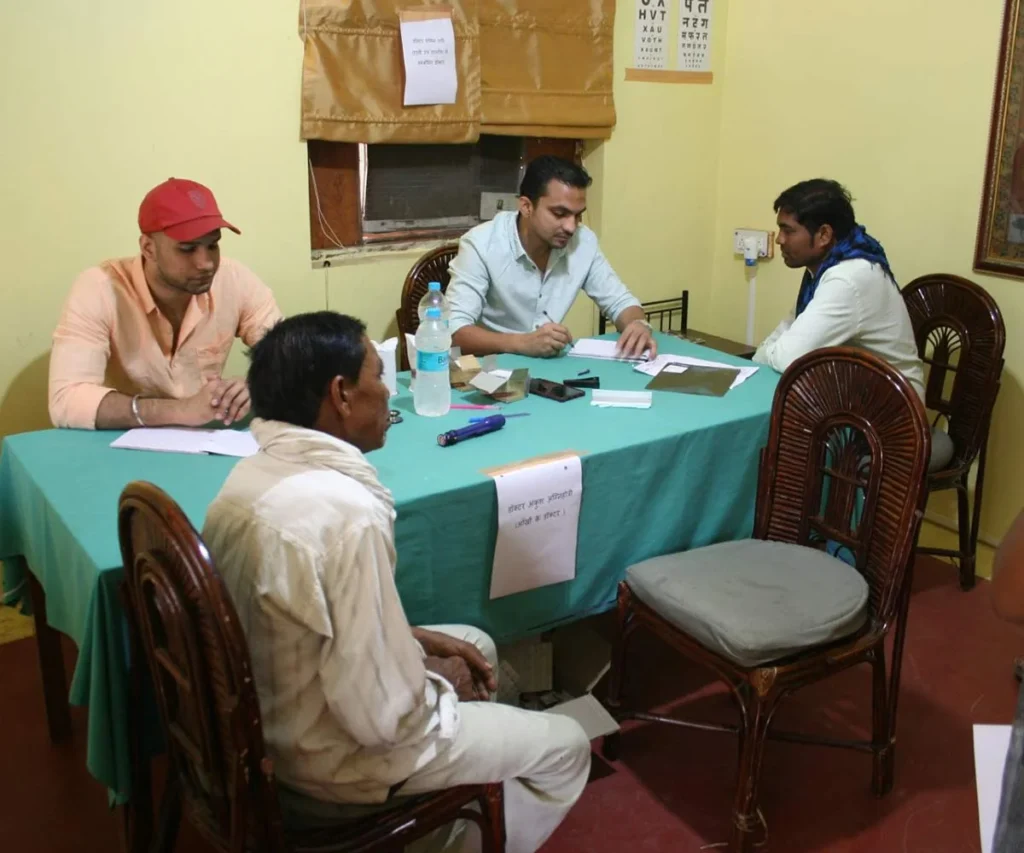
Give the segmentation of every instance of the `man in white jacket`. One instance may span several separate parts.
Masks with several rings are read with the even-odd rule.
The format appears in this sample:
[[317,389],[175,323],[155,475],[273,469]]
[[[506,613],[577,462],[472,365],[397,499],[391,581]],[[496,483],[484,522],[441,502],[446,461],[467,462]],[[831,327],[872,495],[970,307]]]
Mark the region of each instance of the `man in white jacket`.
[[[485,701],[496,688],[494,642],[475,628],[451,626],[431,630],[409,627],[395,584],[394,502],[364,454],[383,446],[388,422],[388,390],[382,380],[383,366],[360,321],[329,311],[286,318],[253,347],[248,380],[260,453],[238,463],[209,510],[203,534],[236,607],[250,647],[268,749],[282,785],[319,803],[310,812],[322,820],[330,804],[386,805],[392,799],[465,784],[505,782],[508,853],[531,853],[547,839],[581,794],[588,776],[591,748],[581,727],[567,717],[530,712]],[[473,849],[480,834],[458,827],[429,839],[422,849]]]
[[794,316],[783,321],[758,349],[753,359],[782,372],[800,356],[819,348],[835,346],[859,346],[872,352],[902,372],[923,399],[923,367],[919,358],[911,321],[882,246],[856,222],[849,192],[835,181],[817,178],[796,184],[782,193],[775,202],[778,231],[776,240],[787,268],[805,269]]
[[[796,184],[783,192],[775,201],[778,231],[776,240],[787,268],[805,269],[794,314],[782,321],[757,350],[752,360],[768,365],[781,374],[798,358],[816,349],[838,346],[858,347],[868,350],[900,371],[924,401],[924,369],[919,357],[911,319],[883,248],[856,220],[849,192],[835,180],[813,179]],[[930,470],[937,470],[948,463],[955,449],[945,431],[934,429]]]

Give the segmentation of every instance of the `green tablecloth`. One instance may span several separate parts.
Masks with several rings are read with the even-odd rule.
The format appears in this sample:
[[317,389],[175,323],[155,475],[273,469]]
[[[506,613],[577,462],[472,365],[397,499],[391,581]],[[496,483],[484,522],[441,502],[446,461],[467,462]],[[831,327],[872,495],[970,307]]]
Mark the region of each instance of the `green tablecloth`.
[[[369,457],[396,500],[397,583],[409,620],[415,624],[460,622],[479,626],[500,640],[526,635],[612,606],[617,583],[629,564],[652,556],[746,536],[751,532],[759,451],[766,438],[770,407],[778,377],[764,369],[722,398],[657,392],[650,410],[596,408],[586,398],[563,403],[533,397],[508,405],[507,412],[528,411],[531,416],[509,420],[504,430],[445,449],[436,444],[437,433],[466,423],[476,412],[454,411],[444,418],[416,418],[405,375],[399,377],[400,395],[391,402],[405,417],[388,432],[387,446]],[[165,488],[200,530],[206,510],[236,459],[116,450],[108,446],[117,434],[51,430],[7,437],[0,460],[0,549],[9,601],[19,596],[26,561],[45,588],[49,623],[76,641],[80,653],[71,688],[71,703],[89,706],[87,760],[90,771],[122,800],[129,791],[125,625],[117,593],[121,574],[115,505],[125,483],[140,478]],[[490,570],[497,527],[495,488],[482,469],[565,449],[582,453],[584,486],[577,551],[577,577],[572,581],[489,602]],[[569,358],[548,361],[502,356],[501,367],[529,366],[532,376],[560,381],[589,369],[605,389],[641,390],[649,379],[626,364]],[[750,365],[667,336],[659,336],[661,350]]]

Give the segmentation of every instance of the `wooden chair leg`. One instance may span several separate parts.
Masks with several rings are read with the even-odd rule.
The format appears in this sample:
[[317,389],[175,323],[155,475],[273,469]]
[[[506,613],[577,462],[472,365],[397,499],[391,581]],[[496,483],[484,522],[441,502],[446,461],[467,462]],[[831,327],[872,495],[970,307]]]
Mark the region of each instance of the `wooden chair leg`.
[[890,792],[893,784],[893,765],[894,747],[889,716],[889,700],[884,646],[880,645],[872,662],[873,687],[872,700],[873,758],[872,790],[877,798]]
[[33,613],[37,647],[49,735],[52,743],[58,744],[68,739],[72,732],[67,680],[59,633],[48,624],[45,591],[32,571],[27,573]]
[[968,488],[968,476],[964,475],[961,483],[957,485],[958,522],[959,552],[959,581],[961,589],[965,591],[970,590],[975,584],[975,565],[974,554],[971,544],[971,518]]
[[969,546],[973,573],[976,569],[977,544],[980,530],[980,520],[982,505],[983,490],[985,479],[987,455],[987,426],[985,436],[982,442],[979,453],[976,473],[973,505],[971,515]]
[[500,784],[488,787],[485,800],[483,804],[487,827],[489,835],[484,838],[483,849],[485,853],[505,853],[505,834],[503,788]]
[[752,853],[764,833],[757,797],[764,747],[770,722],[777,700],[776,695],[760,696],[752,691],[743,718],[742,753],[733,812],[733,853]]
[[155,837],[152,849],[155,853],[174,853],[181,819],[181,806],[180,783],[176,774],[171,771],[168,775],[165,790],[161,801]]

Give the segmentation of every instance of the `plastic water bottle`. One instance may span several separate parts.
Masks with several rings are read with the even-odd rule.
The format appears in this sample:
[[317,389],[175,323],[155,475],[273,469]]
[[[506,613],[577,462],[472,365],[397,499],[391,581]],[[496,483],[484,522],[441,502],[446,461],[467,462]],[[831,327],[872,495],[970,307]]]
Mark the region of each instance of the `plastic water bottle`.
[[441,290],[440,282],[434,281],[428,284],[428,291],[421,299],[418,306],[418,314],[421,325],[426,317],[426,311],[430,308],[438,308],[441,312],[441,318],[446,328],[448,327],[450,316],[450,304],[444,293]]
[[415,411],[419,415],[431,417],[442,416],[449,412],[451,403],[449,356],[451,345],[451,335],[438,307],[431,307],[426,310],[424,320],[416,331],[415,341],[417,353],[417,374],[413,394]]

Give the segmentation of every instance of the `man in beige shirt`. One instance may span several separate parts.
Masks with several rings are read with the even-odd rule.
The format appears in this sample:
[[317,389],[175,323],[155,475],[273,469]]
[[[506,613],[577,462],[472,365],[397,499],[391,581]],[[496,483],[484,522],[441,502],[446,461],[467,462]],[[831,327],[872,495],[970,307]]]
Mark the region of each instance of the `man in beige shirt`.
[[191,181],[172,178],[148,192],[139,209],[140,255],[108,261],[83,273],[74,283],[53,336],[49,382],[49,412],[55,426],[88,429],[120,429],[141,426],[200,426],[216,421],[229,425],[249,414],[249,397],[245,380],[221,376],[235,336],[252,346],[281,316],[271,291],[241,263],[220,257],[221,228],[241,233],[223,218],[213,195],[208,188]]
[[[571,718],[484,702],[496,688],[495,645],[484,633],[469,627],[411,628],[395,586],[394,502],[364,454],[384,445],[389,399],[381,360],[358,320],[327,311],[284,319],[253,348],[248,379],[260,452],[238,463],[209,509],[202,534],[234,603],[249,646],[269,754],[296,822],[346,814],[351,804],[382,805],[393,799],[465,784],[504,783],[508,853],[532,853],[549,837],[584,790],[590,765],[590,745],[582,728]],[[479,834],[458,825],[416,849],[469,850]]]

